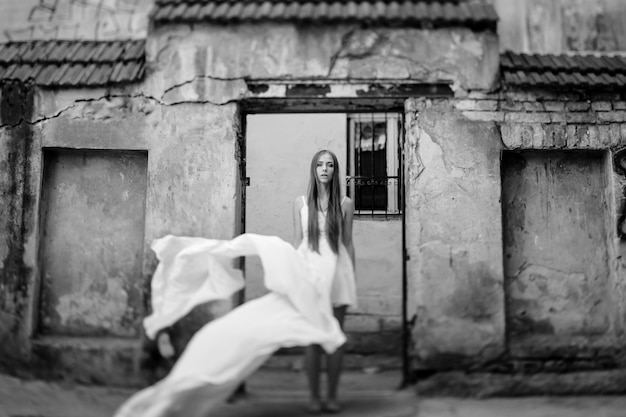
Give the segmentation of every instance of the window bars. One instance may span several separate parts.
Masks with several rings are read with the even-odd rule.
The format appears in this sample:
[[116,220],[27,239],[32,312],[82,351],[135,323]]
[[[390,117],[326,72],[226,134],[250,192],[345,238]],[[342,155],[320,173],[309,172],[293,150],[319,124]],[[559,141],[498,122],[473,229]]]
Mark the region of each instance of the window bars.
[[348,120],[347,185],[347,193],[355,201],[355,214],[362,215],[397,215],[401,213],[401,142],[402,122],[400,113],[356,113],[348,115]]

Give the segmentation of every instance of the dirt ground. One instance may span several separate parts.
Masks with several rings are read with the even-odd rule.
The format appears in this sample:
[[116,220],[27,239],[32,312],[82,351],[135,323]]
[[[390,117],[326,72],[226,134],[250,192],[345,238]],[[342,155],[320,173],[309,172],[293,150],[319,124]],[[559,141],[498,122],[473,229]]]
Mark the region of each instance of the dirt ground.
[[[400,376],[396,371],[369,373],[361,371],[346,371],[342,377],[341,390],[343,410],[340,415],[344,417],[587,417],[626,417],[626,396],[580,397],[541,397],[474,399],[450,398],[418,398],[413,387],[399,390]],[[126,388],[80,386],[41,381],[24,380],[0,374],[0,417],[110,417],[121,403],[136,391]],[[299,417],[310,416],[305,409],[307,393],[304,373],[281,370],[261,369],[247,381],[247,395],[233,403],[225,404],[213,413],[210,417]]]

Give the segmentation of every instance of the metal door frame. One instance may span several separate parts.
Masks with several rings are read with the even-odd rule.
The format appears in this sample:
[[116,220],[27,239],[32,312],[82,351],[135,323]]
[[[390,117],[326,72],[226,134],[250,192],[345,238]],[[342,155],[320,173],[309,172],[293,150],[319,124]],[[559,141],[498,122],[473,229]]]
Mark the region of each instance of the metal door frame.
[[[402,376],[401,388],[406,386],[413,381],[409,355],[409,348],[411,337],[410,323],[407,314],[408,289],[406,265],[407,260],[406,237],[406,203],[405,192],[406,188],[405,179],[406,110],[405,105],[406,97],[395,97],[391,98],[373,98],[358,100],[310,98],[304,99],[256,99],[240,102],[239,121],[240,131],[237,138],[238,142],[240,201],[240,233],[246,233],[246,188],[249,183],[246,171],[247,154],[246,150],[247,132],[246,116],[255,114],[332,113],[367,113],[392,112],[400,114],[401,124],[399,147],[399,169],[400,175],[399,184],[401,191],[401,220],[402,226],[401,246],[402,268]],[[238,304],[245,302],[245,290],[241,290],[238,295]],[[240,264],[241,269],[245,272],[245,259],[241,257]]]

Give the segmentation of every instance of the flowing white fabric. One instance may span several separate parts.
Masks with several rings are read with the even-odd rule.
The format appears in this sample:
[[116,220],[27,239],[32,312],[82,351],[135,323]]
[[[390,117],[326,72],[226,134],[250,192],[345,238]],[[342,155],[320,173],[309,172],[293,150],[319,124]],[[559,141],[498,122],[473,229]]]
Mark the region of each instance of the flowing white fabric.
[[160,262],[152,280],[152,297],[153,313],[143,321],[149,337],[154,337],[158,331],[172,324],[189,312],[194,306],[207,301],[228,298],[243,286],[244,282],[241,271],[233,267],[233,259],[242,256],[259,255],[264,271],[264,284],[271,292],[264,296],[244,304],[201,328],[194,336],[168,376],[158,383],[137,393],[121,406],[114,417],[162,417],[167,416],[206,417],[208,412],[230,395],[240,382],[257,369],[274,352],[281,347],[287,347],[320,344],[328,353],[332,353],[346,341],[345,336],[332,313],[327,282],[310,265],[305,257],[286,242],[277,237],[245,234],[229,241],[167,236],[154,242],[152,247]]

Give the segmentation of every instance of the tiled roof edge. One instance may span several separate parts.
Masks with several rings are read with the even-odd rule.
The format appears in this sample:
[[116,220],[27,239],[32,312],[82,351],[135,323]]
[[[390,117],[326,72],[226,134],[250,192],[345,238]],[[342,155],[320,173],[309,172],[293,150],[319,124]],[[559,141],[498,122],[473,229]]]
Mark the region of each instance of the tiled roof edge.
[[12,42],[0,44],[0,82],[16,81],[33,83],[45,87],[97,87],[133,83],[141,80],[145,72],[145,39],[131,40],[97,41],[71,40],[53,40],[47,41],[39,40],[23,42]]
[[327,0],[306,2],[297,0],[250,1],[232,0],[197,0],[173,1],[157,2],[149,15],[156,27],[172,23],[209,22],[214,23],[233,23],[269,21],[330,23],[344,21],[390,24],[432,28],[456,26],[495,30],[498,18],[493,6],[488,3],[471,3],[452,1],[404,0],[397,1],[377,0]]
[[587,53],[583,54],[573,53],[555,54],[521,53],[506,51],[500,54],[500,68],[503,82],[505,86],[520,87],[559,87],[594,88],[626,87],[624,83],[626,72],[626,56],[619,54]]

